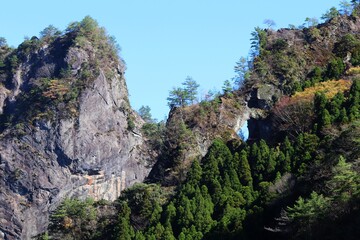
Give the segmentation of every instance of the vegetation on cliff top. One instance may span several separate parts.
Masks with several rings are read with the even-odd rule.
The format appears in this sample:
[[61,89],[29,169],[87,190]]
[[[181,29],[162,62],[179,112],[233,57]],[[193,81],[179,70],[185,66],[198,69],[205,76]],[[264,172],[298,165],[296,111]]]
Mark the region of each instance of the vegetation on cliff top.
[[[63,118],[76,116],[78,109],[78,98],[82,90],[89,86],[100,75],[100,70],[104,72],[106,78],[111,78],[115,76],[119,64],[124,65],[118,55],[119,48],[113,37],[109,36],[104,28],[100,27],[96,21],[87,15],[82,21],[71,23],[63,33],[51,25],[40,32],[40,37],[34,37],[27,39],[16,49],[9,48],[3,38],[0,47],[0,85],[8,92],[12,91],[17,92],[16,88],[20,77],[25,83],[18,91],[18,95],[13,97],[15,101],[5,103],[4,114],[1,114],[0,131],[11,125],[17,125],[20,130],[24,124],[30,124],[39,119],[53,119],[54,115]],[[32,70],[26,76],[22,76],[22,68],[26,66]],[[47,60],[43,59],[45,54]]]

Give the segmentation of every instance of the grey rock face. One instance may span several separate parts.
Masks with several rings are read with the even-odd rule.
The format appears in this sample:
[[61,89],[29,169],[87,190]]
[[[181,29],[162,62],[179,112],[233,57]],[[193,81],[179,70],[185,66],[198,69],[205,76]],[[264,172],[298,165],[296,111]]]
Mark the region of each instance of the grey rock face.
[[[76,116],[51,120],[38,120],[32,123],[24,123],[23,131],[20,135],[13,127],[4,130],[0,138],[0,239],[28,239],[44,231],[48,224],[50,212],[56,209],[64,198],[69,197],[115,200],[124,188],[141,181],[147,176],[150,169],[148,155],[148,149],[139,131],[143,120],[130,108],[127,98],[128,94],[123,73],[124,66],[120,65],[117,69],[112,69],[113,73],[111,78],[105,76],[103,69],[92,83],[82,91],[78,99],[79,103]],[[65,59],[69,64],[72,75],[77,73],[82,63],[88,61],[85,51],[70,48]],[[20,84],[26,83],[30,74],[23,63],[16,81]],[[8,89],[0,89],[0,109],[3,110],[3,105],[10,96],[14,96],[14,92],[10,93]],[[41,71],[51,76],[51,71],[42,71],[46,69],[56,69],[56,62],[51,62],[47,65],[41,67]],[[129,117],[135,124],[135,128],[128,129]],[[20,92],[21,87],[17,86],[15,90]]]
[[281,97],[281,91],[273,85],[269,84],[263,84],[258,87],[253,89],[248,103],[250,108],[257,108],[267,110],[271,109],[271,108],[276,100],[277,99]]

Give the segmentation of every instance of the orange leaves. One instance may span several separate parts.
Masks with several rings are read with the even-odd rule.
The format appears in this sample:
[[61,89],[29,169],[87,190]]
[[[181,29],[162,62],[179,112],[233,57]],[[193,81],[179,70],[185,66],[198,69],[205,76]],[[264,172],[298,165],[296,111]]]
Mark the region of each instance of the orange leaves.
[[332,81],[323,82],[315,84],[315,86],[307,88],[301,92],[296,92],[292,97],[285,96],[280,99],[276,104],[272,110],[273,116],[273,124],[274,128],[280,131],[285,131],[290,136],[296,136],[300,133],[309,131],[312,125],[315,118],[314,109],[314,97],[316,92],[322,92],[326,95],[327,99],[331,99],[339,92],[343,92],[349,90],[352,84],[352,81],[346,80],[330,80]]
[[44,96],[51,99],[57,99],[60,97],[64,96],[69,90],[69,86],[67,82],[59,80],[51,80],[48,87],[47,86],[47,91],[43,92],[43,96]]
[[343,92],[349,90],[351,86],[352,82],[353,81],[347,80],[332,80],[330,81],[322,82],[315,84],[315,86],[307,88],[304,91],[300,92],[296,92],[291,98],[292,102],[301,101],[312,101],[314,98],[316,92],[324,92],[324,93],[328,99],[330,99],[334,97],[338,92]]

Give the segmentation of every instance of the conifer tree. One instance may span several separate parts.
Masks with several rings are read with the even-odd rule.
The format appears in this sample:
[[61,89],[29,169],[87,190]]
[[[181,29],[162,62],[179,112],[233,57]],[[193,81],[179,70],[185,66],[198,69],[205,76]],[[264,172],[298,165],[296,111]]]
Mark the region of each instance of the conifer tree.
[[[242,150],[240,153],[240,157],[239,170],[238,170],[240,181],[243,186],[248,186],[252,187],[252,184],[253,180],[251,175],[251,171],[249,163],[248,164],[247,154],[245,150]],[[235,158],[237,158],[239,157],[238,153],[235,153]]]
[[116,226],[116,239],[119,240],[131,240],[135,235],[134,230],[130,223],[130,218],[131,210],[128,206],[126,202],[122,201],[120,204],[120,212],[117,225]]

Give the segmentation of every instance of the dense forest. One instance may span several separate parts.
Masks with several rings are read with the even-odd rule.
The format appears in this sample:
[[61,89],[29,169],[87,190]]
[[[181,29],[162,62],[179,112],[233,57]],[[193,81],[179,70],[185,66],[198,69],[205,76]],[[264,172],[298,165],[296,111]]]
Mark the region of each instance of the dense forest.
[[[116,202],[68,199],[53,213],[50,227],[41,239],[232,239],[359,239],[360,235],[360,180],[359,167],[360,147],[359,143],[360,125],[360,37],[350,32],[342,34],[334,44],[332,52],[324,53],[323,59],[307,63],[305,54],[298,52],[297,46],[290,47],[284,38],[274,38],[273,30],[256,28],[253,34],[253,58],[249,68],[241,73],[242,87],[228,96],[229,90],[224,93],[228,97],[244,93],[255,84],[273,81],[283,93],[274,103],[268,116],[273,128],[271,139],[254,138],[245,142],[239,139],[226,142],[221,139],[215,139],[204,158],[194,158],[185,181],[178,185],[167,186],[154,182],[136,184],[123,192]],[[359,8],[357,1],[353,1],[352,13],[342,13],[333,8],[323,16],[325,23],[291,30],[304,33],[305,39],[309,44],[324,41],[324,31],[340,21],[357,21]],[[157,148],[161,148],[162,142],[158,123],[144,124],[144,130],[154,134]],[[176,99],[175,88],[169,98],[171,107],[184,107],[184,98]]]

